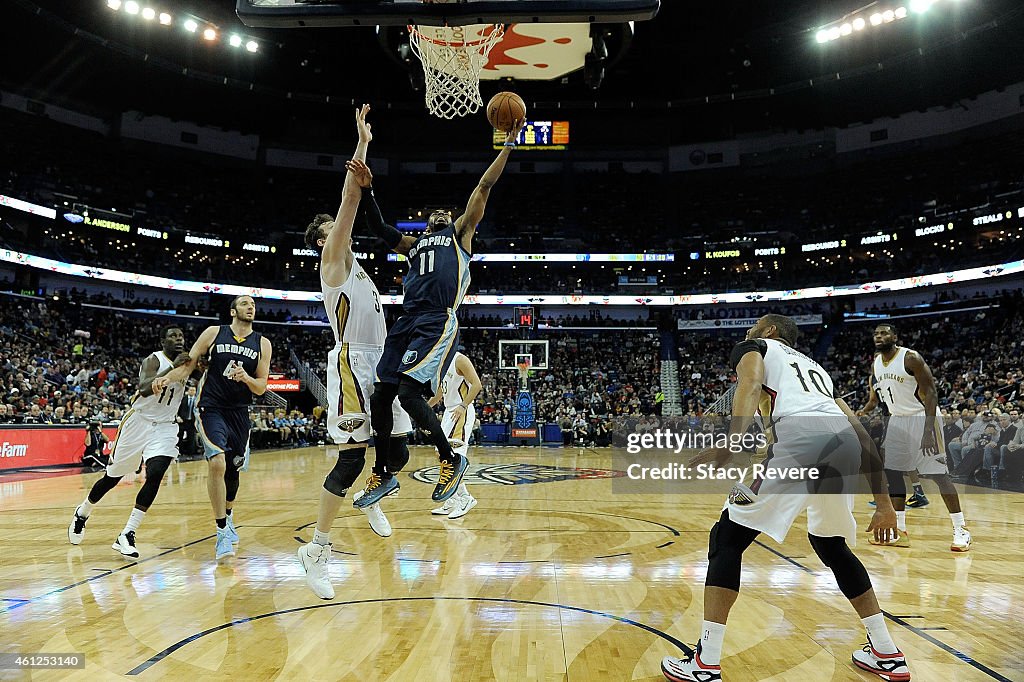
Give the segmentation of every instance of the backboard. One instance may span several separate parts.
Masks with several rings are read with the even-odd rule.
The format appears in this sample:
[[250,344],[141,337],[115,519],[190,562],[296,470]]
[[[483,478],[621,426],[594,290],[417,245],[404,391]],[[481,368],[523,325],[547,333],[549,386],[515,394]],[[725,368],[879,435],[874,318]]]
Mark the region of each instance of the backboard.
[[549,347],[548,340],[519,340],[499,339],[498,356],[498,368],[501,370],[518,371],[518,364],[524,360],[524,356],[529,358],[530,369],[535,370],[549,369],[548,351]]
[[661,0],[459,0],[455,2],[405,0],[236,0],[236,12],[245,25],[253,27],[315,27],[424,25],[443,26],[462,26],[475,24],[546,23],[622,23],[648,20],[657,15]]

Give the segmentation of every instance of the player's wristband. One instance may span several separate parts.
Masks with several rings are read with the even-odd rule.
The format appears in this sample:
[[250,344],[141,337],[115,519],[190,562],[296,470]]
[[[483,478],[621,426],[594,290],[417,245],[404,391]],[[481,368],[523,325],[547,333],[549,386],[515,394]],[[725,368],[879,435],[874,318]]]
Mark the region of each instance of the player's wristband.
[[514,142],[505,142],[504,141],[503,146],[510,149],[515,149],[518,145]]

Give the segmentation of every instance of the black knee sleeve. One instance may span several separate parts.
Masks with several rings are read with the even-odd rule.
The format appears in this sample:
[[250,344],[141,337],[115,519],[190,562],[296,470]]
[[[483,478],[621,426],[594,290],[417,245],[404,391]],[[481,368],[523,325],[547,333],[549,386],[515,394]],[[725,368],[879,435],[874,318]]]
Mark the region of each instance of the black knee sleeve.
[[173,458],[161,456],[162,457],[153,457],[146,461],[145,465],[146,471],[146,479],[136,498],[136,506],[146,510],[152,505],[156,497],[164,475]]
[[355,482],[364,468],[366,447],[339,450],[339,458],[326,478],[323,486],[325,490],[339,497],[344,497],[347,491]]
[[232,502],[235,500],[239,486],[239,469],[230,461],[228,461],[224,476],[226,491],[226,502]]
[[387,469],[389,473],[394,474],[398,473],[405,467],[409,460],[410,456],[407,443],[408,440],[406,436],[397,436],[393,435],[390,439],[389,454],[387,465]]
[[89,493],[88,499],[91,504],[95,504],[99,502],[105,494],[116,486],[122,477],[111,477],[105,474],[102,478],[96,481]]
[[449,442],[434,411],[430,408],[424,395],[424,384],[405,378],[399,386],[398,397],[402,407],[410,416],[415,424],[429,433],[430,441],[439,452],[441,459],[453,459],[453,453]]
[[720,519],[711,530],[709,541],[709,563],[705,585],[739,591],[741,582],[740,578],[743,553],[760,532],[730,521],[727,511],[723,511]]
[[887,479],[890,497],[907,497],[907,492],[903,472],[886,469],[884,471]]
[[840,589],[846,598],[853,599],[863,594],[872,588],[871,581],[865,568],[858,558],[853,554],[843,537],[820,537],[808,534],[808,538],[813,549],[824,564],[832,570]]

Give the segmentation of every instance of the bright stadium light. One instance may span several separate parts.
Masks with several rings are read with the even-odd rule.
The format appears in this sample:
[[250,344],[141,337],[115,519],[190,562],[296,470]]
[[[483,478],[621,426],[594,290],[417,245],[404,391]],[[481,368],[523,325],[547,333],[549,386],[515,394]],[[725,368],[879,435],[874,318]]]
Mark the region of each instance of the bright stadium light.
[[828,30],[823,29],[816,32],[816,39],[819,44],[827,43],[829,40]]
[[861,17],[855,18],[852,23],[853,30],[859,31],[865,29],[866,24],[865,20]]
[[208,41],[215,41],[217,38],[217,32],[212,28],[206,28],[203,33],[203,37]]
[[870,22],[872,26],[877,26],[883,23],[883,15],[879,13],[875,13],[870,16]]
[[897,8],[894,12],[894,14],[897,19],[901,19],[906,18],[908,12],[906,7],[901,6]]
[[850,35],[853,31],[852,25],[849,23],[845,23],[841,25],[840,30],[841,35],[845,36]]
[[156,14],[155,10],[149,7],[147,7],[142,10],[142,17],[147,20],[152,20],[156,18]]
[[111,9],[116,11],[120,9],[122,5],[121,0],[107,0],[107,6]]
[[172,24],[172,18],[170,14],[165,12],[161,12],[159,16],[159,23],[166,26]]
[[196,32],[198,28],[198,24],[195,20],[191,19],[187,19],[184,23],[184,27],[187,31],[192,32]]
[[242,38],[236,34],[232,34],[229,39],[229,44],[233,47],[240,47],[242,44]]
[[888,23],[894,21],[895,17],[893,10],[887,10],[882,14],[884,22]]
[[250,53],[254,53],[258,51],[259,46],[257,42],[253,40],[249,40],[246,44],[246,48]]
[[910,0],[909,7],[912,12],[920,14],[925,12],[932,6],[932,0]]
[[129,14],[138,14],[140,10],[139,4],[134,0],[129,0],[124,3],[124,10]]
[[840,27],[832,27],[829,31],[829,40],[835,40],[839,38],[841,34]]

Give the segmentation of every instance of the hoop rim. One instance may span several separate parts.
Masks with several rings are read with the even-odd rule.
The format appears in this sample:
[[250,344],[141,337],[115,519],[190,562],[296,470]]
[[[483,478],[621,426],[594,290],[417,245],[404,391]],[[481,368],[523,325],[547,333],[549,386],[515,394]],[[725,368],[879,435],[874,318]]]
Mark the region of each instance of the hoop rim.
[[[413,24],[408,24],[407,28],[410,32],[410,38],[414,35],[418,37],[421,41],[425,41],[437,46],[456,48],[474,48],[484,46],[493,41],[498,42],[493,36],[497,32],[503,34],[506,24],[478,24],[489,27],[491,30],[483,37],[477,40],[467,41],[445,41],[432,38],[418,28],[421,25]],[[461,26],[457,27],[441,26],[430,26],[430,28],[447,30],[451,31],[454,28],[465,28]]]

